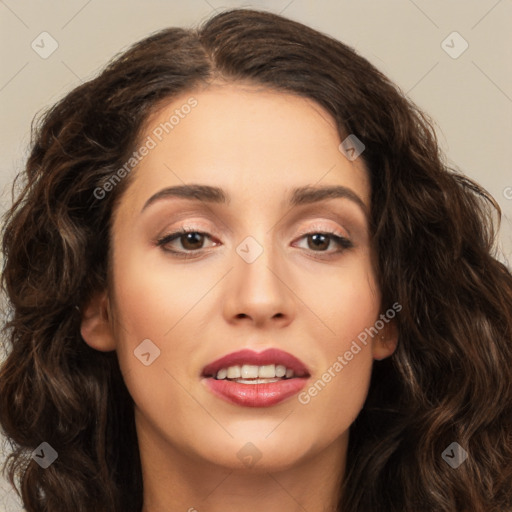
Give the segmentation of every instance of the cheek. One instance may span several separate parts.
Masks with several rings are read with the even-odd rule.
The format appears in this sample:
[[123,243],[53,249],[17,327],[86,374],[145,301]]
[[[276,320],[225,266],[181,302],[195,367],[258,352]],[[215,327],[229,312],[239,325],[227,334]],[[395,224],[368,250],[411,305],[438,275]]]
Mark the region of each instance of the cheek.
[[309,304],[315,304],[323,323],[317,322],[318,326],[316,337],[323,356],[310,383],[298,397],[298,401],[307,411],[309,416],[324,424],[324,428],[334,436],[341,430],[347,429],[357,416],[362,408],[368,392],[373,362],[372,353],[372,331],[380,311],[380,297],[370,265],[351,266],[350,272],[340,273],[340,279],[320,279],[315,290],[304,288],[304,293],[308,293]]
[[190,308],[181,292],[165,293],[154,285],[151,279],[145,279],[144,272],[140,272],[131,277],[130,283],[120,284],[116,287],[117,291],[115,308],[119,321],[117,325],[117,355],[125,384],[135,404],[140,417],[152,424],[152,427],[174,437],[178,436],[187,431],[186,416],[178,414],[179,411],[187,411],[189,415],[201,416],[201,410],[189,396],[190,370],[183,362],[188,360],[193,349],[187,337],[187,322],[181,320]]
[[194,279],[190,272],[184,272],[182,266],[170,263],[155,250],[149,256],[142,250],[135,247],[123,249],[120,244],[114,258],[114,266],[115,300],[117,307],[119,322],[125,330],[139,337],[161,339],[168,338],[168,333],[173,330],[178,321],[200,301],[209,287],[215,280],[215,276],[207,276],[203,274],[204,279]]
[[180,380],[180,367],[172,361],[182,361],[186,356],[186,344],[173,342],[179,336],[180,320],[190,307],[195,294],[191,291],[183,294],[184,281],[177,271],[173,277],[173,287],[166,286],[166,281],[159,269],[147,264],[135,249],[125,250],[119,245],[114,256],[114,288],[113,307],[115,315],[115,331],[117,343],[117,354],[125,382],[135,403],[142,408],[147,403],[159,401],[165,406],[166,395],[177,386],[173,378]]
[[300,296],[314,315],[309,315],[312,323],[317,318],[318,332],[321,328],[323,334],[319,339],[328,352],[343,350],[346,344],[375,323],[379,316],[381,298],[372,268],[369,262],[359,256],[355,256],[343,267],[339,271],[334,277],[332,273],[316,274],[314,280],[299,275],[298,279],[300,283],[299,292]]
[[364,404],[367,395],[370,382],[373,361],[370,344],[365,345],[354,338],[348,338],[337,342],[336,347],[327,351],[326,364],[313,376],[308,384],[298,396],[298,407],[302,409],[302,416],[306,422],[310,422],[310,428],[322,430],[326,441],[333,440],[341,433],[347,431],[358,415]]
[[203,341],[207,309],[213,306],[212,294],[205,295],[219,280],[225,271],[216,272],[208,269],[196,272],[184,271],[183,266],[171,263],[155,251],[149,256],[137,247],[131,247],[118,243],[113,260],[114,302],[118,360],[127,386],[133,399],[140,409],[156,407],[153,413],[164,414],[163,411],[179,410],[181,406],[190,409],[190,398],[182,388],[199,379],[195,372],[197,352]]

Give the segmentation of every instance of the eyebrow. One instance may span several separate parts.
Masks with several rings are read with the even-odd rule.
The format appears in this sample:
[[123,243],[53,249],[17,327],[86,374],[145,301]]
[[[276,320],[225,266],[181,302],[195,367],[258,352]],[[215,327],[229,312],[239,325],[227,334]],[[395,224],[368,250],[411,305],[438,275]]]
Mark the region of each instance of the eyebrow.
[[[229,204],[231,200],[230,195],[221,188],[213,186],[196,184],[187,184],[164,188],[156,193],[147,200],[142,208],[141,213],[152,204],[158,201],[171,198],[182,198],[201,201],[218,204]],[[293,207],[315,203],[324,200],[338,198],[342,198],[347,199],[357,204],[363,211],[366,217],[368,217],[367,207],[360,197],[352,190],[344,186],[311,186],[309,185],[293,189],[289,198],[289,205]]]

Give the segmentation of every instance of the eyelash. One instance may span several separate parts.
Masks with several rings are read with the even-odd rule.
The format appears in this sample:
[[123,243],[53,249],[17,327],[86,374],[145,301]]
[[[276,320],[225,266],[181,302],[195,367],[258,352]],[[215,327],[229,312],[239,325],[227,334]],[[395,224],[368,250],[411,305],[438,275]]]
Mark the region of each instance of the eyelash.
[[[208,233],[195,229],[182,227],[182,228],[174,232],[168,234],[156,240],[156,245],[162,248],[163,251],[173,254],[173,256],[184,259],[198,257],[196,256],[192,256],[193,253],[198,253],[204,249],[178,251],[166,248],[166,245],[175,240],[179,239],[187,234],[192,233],[206,236],[211,239],[211,237]],[[340,248],[334,252],[326,253],[331,257],[353,247],[352,241],[334,232],[317,230],[319,231],[311,231],[300,233],[299,240],[309,235],[313,235],[318,234],[330,237]],[[327,251],[310,251],[314,253],[324,253]],[[321,256],[319,259],[327,259]]]

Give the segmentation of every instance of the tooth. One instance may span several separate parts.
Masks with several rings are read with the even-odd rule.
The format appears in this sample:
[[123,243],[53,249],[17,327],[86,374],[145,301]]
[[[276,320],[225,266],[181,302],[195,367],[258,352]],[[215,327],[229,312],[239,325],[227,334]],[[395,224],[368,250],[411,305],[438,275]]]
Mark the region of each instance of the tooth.
[[286,374],[286,367],[282,365],[276,365],[275,368],[275,376],[278,377],[284,377]]
[[241,377],[247,379],[253,378],[257,378],[258,376],[258,366],[252,365],[243,365],[241,369]]
[[261,378],[274,378],[276,377],[275,368],[276,368],[274,364],[269,364],[271,365],[264,365],[259,367],[257,376]]
[[227,377],[228,379],[239,378],[241,377],[241,373],[240,366],[232,366],[227,369]]
[[272,364],[259,366],[253,365],[245,364],[241,366],[237,365],[218,370],[216,377],[218,380],[229,379],[260,379],[291,378],[295,376],[294,371],[285,367],[284,365],[280,365]]

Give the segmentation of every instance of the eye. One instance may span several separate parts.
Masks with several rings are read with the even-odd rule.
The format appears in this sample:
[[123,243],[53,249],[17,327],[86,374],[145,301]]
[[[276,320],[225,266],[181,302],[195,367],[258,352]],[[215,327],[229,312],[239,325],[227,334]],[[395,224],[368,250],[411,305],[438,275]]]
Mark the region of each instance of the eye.
[[[300,239],[307,239],[307,248],[315,252],[327,252],[330,254],[339,253],[353,246],[352,242],[348,239],[334,232],[309,232],[302,235]],[[338,250],[332,251],[327,251],[332,241],[338,248]]]
[[[182,227],[181,229],[166,235],[158,239],[156,243],[160,247],[165,251],[171,253],[177,257],[187,258],[196,257],[195,252],[198,257],[204,248],[204,243],[206,239],[212,239],[210,234],[195,229]],[[307,246],[305,249],[318,253],[325,253],[329,256],[334,254],[338,254],[349,248],[353,247],[352,242],[343,236],[334,232],[314,231],[302,234],[298,240],[307,239]],[[333,244],[339,248],[333,251],[326,250]],[[179,242],[180,247],[173,246],[174,242]]]
[[[203,245],[206,238],[211,239],[211,236],[207,233],[193,229],[185,228],[181,228],[181,229],[172,233],[168,234],[157,240],[157,245],[165,251],[170,252],[180,257],[188,257],[188,252],[186,251],[196,252],[204,248]],[[181,249],[170,248],[171,244],[176,241],[180,241]]]

